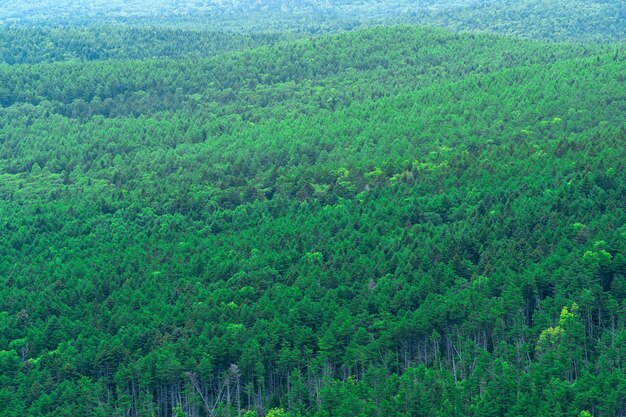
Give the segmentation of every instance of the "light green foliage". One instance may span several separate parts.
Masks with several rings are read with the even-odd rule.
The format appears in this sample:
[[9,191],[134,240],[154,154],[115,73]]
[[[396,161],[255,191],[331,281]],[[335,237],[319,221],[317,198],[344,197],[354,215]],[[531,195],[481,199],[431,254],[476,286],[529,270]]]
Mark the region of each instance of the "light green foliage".
[[603,263],[609,262],[611,260],[612,256],[610,253],[603,249],[597,251],[586,251],[583,256],[583,259],[590,262]]
[[266,417],[289,417],[289,415],[284,409],[280,408],[275,408],[271,409],[267,412]]
[[177,405],[173,410],[174,417],[185,417],[187,416],[182,407],[181,404],[177,404]]

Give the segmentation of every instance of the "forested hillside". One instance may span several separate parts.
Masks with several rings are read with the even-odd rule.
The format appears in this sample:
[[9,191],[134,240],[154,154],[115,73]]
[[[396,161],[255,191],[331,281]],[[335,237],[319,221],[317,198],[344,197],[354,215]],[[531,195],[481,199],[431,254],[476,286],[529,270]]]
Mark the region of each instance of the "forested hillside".
[[289,32],[319,34],[353,29],[359,27],[393,23],[416,23],[442,26],[455,30],[477,30],[553,41],[626,42],[626,3],[622,0],[431,0],[254,0],[231,0],[227,1],[209,0],[40,0],[36,1],[4,0],[0,13],[0,25],[14,26],[79,26],[110,24],[151,25],[155,24],[204,26],[229,31],[256,32]]
[[121,416],[358,416],[482,416],[626,416],[626,49],[624,45],[558,44],[396,25],[299,40],[276,35],[232,35],[182,29],[136,28],[14,29],[0,32],[0,140],[0,417]]
[[10,28],[0,31],[0,63],[11,64],[29,64],[75,60],[75,61],[160,59],[194,59],[205,58],[226,52],[268,45],[284,39],[287,35],[271,34],[252,34],[246,35],[229,32],[215,32],[202,27],[190,28],[176,27],[170,28],[114,26],[90,26],[77,28]]

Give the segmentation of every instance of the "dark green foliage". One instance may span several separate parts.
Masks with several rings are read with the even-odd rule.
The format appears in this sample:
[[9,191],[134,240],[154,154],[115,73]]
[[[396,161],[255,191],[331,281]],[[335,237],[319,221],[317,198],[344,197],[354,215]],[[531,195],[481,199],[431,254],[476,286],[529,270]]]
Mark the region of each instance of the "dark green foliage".
[[[287,41],[202,33],[214,57],[199,57],[205,41],[178,52],[176,35],[144,52],[135,45],[102,61],[64,43],[51,55],[29,43],[10,59],[31,64],[0,65],[0,406],[0,416],[351,416],[586,416],[623,416],[626,412],[626,51],[622,45],[553,44],[406,26],[373,28],[338,35]],[[148,43],[160,36],[159,28],[133,31]],[[68,40],[67,33],[36,30],[37,36]],[[97,32],[72,29],[88,39]],[[129,28],[111,35],[112,44]],[[151,59],[161,51],[171,59]],[[212,45],[225,36],[226,47]],[[3,34],[21,40],[19,31]],[[57,58],[70,51],[76,59]]]

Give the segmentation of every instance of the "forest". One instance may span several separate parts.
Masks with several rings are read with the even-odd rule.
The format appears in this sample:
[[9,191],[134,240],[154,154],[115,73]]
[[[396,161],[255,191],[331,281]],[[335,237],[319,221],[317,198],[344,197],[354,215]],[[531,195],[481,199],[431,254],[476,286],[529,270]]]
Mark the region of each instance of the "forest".
[[503,34],[530,39],[542,39],[552,41],[589,42],[593,43],[622,42],[626,41],[626,3],[622,0],[517,0],[513,2],[504,0],[232,0],[58,0],[4,0],[0,13],[0,25],[54,28],[106,26],[113,25],[210,28],[231,32],[256,33],[293,33],[317,35],[385,24],[424,24],[448,28],[457,31],[474,31]]
[[[424,2],[413,13],[399,0],[384,7],[373,1],[256,2],[249,14],[235,15],[239,3],[164,1],[162,11],[149,11],[143,1],[51,2],[65,10],[56,17],[76,24],[39,23],[45,0],[39,6],[9,0],[0,19],[0,77],[0,417],[626,417],[626,11],[620,1],[517,2],[504,12],[496,1]],[[205,23],[229,11],[233,17],[216,30]],[[294,9],[306,19],[275,17]],[[224,29],[234,21],[243,22],[236,31]]]

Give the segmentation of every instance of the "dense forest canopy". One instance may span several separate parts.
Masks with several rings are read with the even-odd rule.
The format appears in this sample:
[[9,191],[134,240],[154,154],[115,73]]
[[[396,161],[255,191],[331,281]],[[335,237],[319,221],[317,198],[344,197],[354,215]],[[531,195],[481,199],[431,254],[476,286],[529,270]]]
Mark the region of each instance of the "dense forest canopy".
[[210,30],[204,27],[189,28],[183,27],[161,28],[152,26],[142,27],[131,27],[118,25],[74,28],[10,28],[0,31],[0,63],[11,64],[32,64],[46,62],[71,61],[136,60],[145,59],[199,59],[218,55],[225,52],[242,50],[275,43],[281,40],[292,39],[293,35],[275,33],[269,34],[245,34]]
[[[157,10],[151,2],[7,1],[0,12],[0,180],[0,417],[345,417],[626,417],[626,58],[624,6],[620,1],[522,1],[502,7],[502,1],[427,2],[319,1],[200,2],[164,1]],[[426,21],[446,28],[407,24]],[[219,20],[225,31],[208,24]]]
[[68,0],[40,0],[36,2],[17,0],[6,0],[0,10],[0,23],[9,26],[51,26],[79,26],[108,23],[136,24],[201,25],[228,31],[267,32],[285,31],[318,34],[386,23],[416,23],[437,25],[456,30],[475,30],[500,33],[536,39],[599,42],[622,42],[626,40],[626,3],[621,0],[518,0],[513,2],[505,0],[329,0],[255,0],[206,1],[176,0],[126,0],[90,1]]

